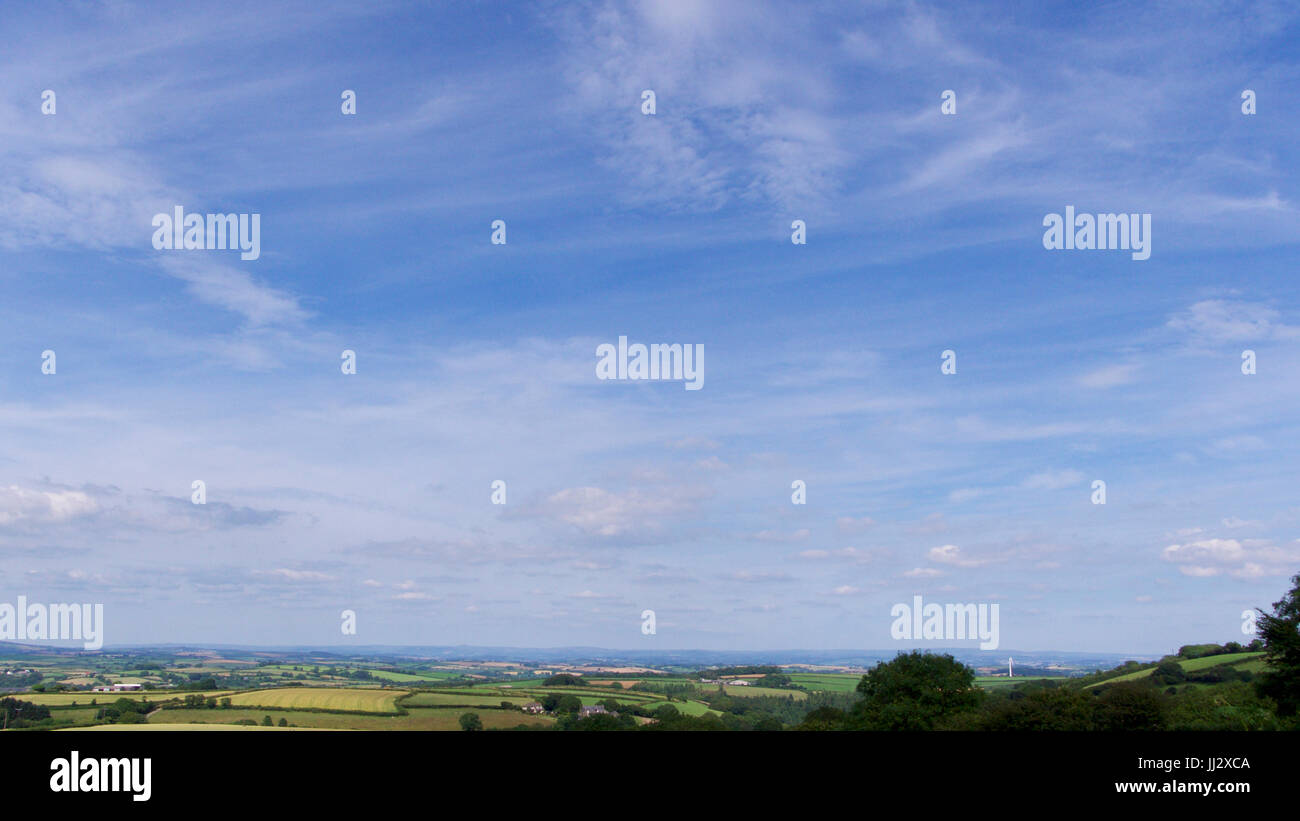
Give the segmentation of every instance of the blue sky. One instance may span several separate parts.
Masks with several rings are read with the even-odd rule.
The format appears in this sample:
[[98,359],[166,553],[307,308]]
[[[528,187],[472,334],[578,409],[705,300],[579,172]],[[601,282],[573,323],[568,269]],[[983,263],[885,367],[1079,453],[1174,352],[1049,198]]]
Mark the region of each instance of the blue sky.
[[[1241,639],[1240,611],[1278,600],[1300,567],[1298,199],[1297,11],[1288,3],[947,5],[718,2],[499,4],[376,4],[232,4],[208,11],[126,3],[6,4],[0,94],[0,600],[104,602],[107,642],[589,645],[628,648],[892,648],[890,606],[912,600],[999,603],[1003,648],[1162,653],[1188,642]],[[188,211],[261,214],[261,258],[243,262],[235,251],[155,251],[150,219],[179,205]],[[1043,249],[1043,219],[1065,209],[1152,214],[1152,255]],[[704,345],[705,385],[597,380],[595,347],[629,340]],[[340,610],[357,611],[358,635],[340,636]],[[506,480],[508,504],[490,505],[490,484]],[[807,245],[789,242],[793,219],[807,221]],[[641,634],[641,610],[656,611],[657,635]],[[941,351],[956,351],[957,374],[940,374]],[[342,90],[356,90],[357,114],[340,113]],[[342,350],[357,352],[358,373],[340,373]],[[192,480],[207,483],[207,505],[190,503]],[[489,242],[494,219],[507,221],[507,244]],[[957,114],[940,114],[943,90],[957,92]],[[807,482],[807,505],[791,504],[792,481]],[[1258,373],[1241,374],[1242,350],[1256,351]],[[57,113],[41,114],[42,90],[56,91]],[[1257,114],[1241,113],[1242,90],[1257,93]],[[642,90],[656,91],[656,114],[641,114]],[[1095,479],[1107,482],[1107,504],[1090,503]],[[57,374],[40,372],[45,349],[57,352]]]

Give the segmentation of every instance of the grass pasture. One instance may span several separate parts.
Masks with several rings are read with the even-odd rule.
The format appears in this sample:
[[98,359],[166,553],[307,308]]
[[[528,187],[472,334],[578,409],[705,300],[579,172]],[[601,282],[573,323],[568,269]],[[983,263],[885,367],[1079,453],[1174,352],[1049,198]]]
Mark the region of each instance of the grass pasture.
[[470,693],[430,690],[428,691],[418,691],[402,701],[403,708],[420,707],[457,706],[469,705],[473,706],[494,707],[499,706],[502,701],[508,701],[513,704],[520,705],[537,700],[527,695],[515,695],[484,693]]
[[1012,687],[1029,682],[1054,681],[1066,681],[1069,677],[1061,676],[1017,676],[1013,677],[999,676],[976,676],[975,682],[977,686],[987,689],[1000,689]]
[[59,731],[209,731],[280,730],[311,729],[309,728],[290,728],[238,725],[202,724],[158,724],[151,722],[142,724],[104,724],[81,728],[63,728]]
[[25,693],[7,694],[23,701],[50,706],[71,706],[74,702],[78,706],[89,706],[93,698],[99,707],[111,704],[120,698],[128,698],[136,701],[147,700],[151,702],[160,702],[196,694],[206,697],[224,697],[230,695],[231,690],[197,691],[169,689],[147,691],[98,693],[85,691],[57,693]]
[[792,682],[812,691],[841,692],[854,692],[863,675],[861,674],[813,673],[796,673],[788,675]]
[[[736,697],[746,697],[769,696],[792,698],[797,701],[804,700],[808,697],[807,693],[802,691],[762,687],[751,685],[734,686],[730,685],[723,685],[726,695]],[[717,685],[702,685],[701,691],[712,691],[716,692]]]
[[707,714],[721,715],[718,711],[710,709],[707,705],[701,702],[694,701],[682,702],[672,702],[662,701],[643,705],[649,709],[654,710],[666,705],[670,705],[677,709],[682,715],[697,716],[701,716]]
[[514,711],[495,709],[469,710],[461,708],[412,707],[405,716],[386,716],[359,714],[305,712],[289,710],[269,712],[257,709],[165,710],[152,715],[148,724],[165,726],[188,725],[229,725],[244,718],[259,722],[268,714],[276,724],[282,718],[299,728],[339,730],[434,731],[461,731],[459,719],[464,712],[474,712],[479,716],[485,729],[506,729],[521,725],[550,725],[555,720],[545,716],[533,716]]
[[[1262,652],[1245,652],[1205,656],[1193,659],[1179,659],[1178,662],[1183,671],[1189,673],[1198,672],[1223,665],[1229,665],[1258,674],[1265,669]],[[1156,668],[1151,667],[1094,684],[1090,684],[1086,689],[1122,682],[1135,681],[1149,677]]]
[[379,670],[369,670],[372,679],[382,681],[400,683],[420,682],[434,684],[454,676],[448,674],[442,674],[422,672],[414,674]]
[[1233,665],[1245,661],[1252,661],[1263,657],[1263,652],[1244,652],[1216,655],[1181,661],[1179,663],[1185,672],[1194,672],[1226,664]]

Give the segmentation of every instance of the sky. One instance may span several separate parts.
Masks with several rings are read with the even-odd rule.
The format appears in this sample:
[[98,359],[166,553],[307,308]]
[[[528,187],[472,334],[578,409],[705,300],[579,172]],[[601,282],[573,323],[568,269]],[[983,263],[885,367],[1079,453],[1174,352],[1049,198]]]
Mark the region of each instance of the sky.
[[[0,5],[0,601],[102,602],[106,643],[390,644],[755,650],[924,647],[891,637],[892,606],[913,601],[998,604],[1002,648],[1164,654],[1191,642],[1243,640],[1241,612],[1280,600],[1300,566],[1300,289],[1298,285],[1300,10],[1290,3],[787,3],[693,0],[649,3],[232,3],[206,7],[108,2]],[[1047,250],[1044,217],[1076,212],[1151,214],[1150,259],[1121,250]],[[598,379],[596,349],[619,340],[704,346],[703,382]],[[154,248],[154,215],[185,212],[260,214],[260,252]],[[342,634],[341,611],[356,613],[356,634]]]

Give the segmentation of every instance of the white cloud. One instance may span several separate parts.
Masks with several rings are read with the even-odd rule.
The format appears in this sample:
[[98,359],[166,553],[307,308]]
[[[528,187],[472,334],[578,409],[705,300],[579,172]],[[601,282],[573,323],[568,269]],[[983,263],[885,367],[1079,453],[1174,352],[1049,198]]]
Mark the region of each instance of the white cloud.
[[991,558],[971,558],[964,555],[958,546],[951,543],[929,549],[927,556],[930,560],[940,563],[961,567],[980,567],[996,560]]
[[89,495],[81,491],[65,490],[52,491],[36,490],[11,485],[0,489],[0,525],[11,524],[25,521],[40,522],[59,522],[96,513],[99,509],[98,503]]
[[1086,373],[1077,378],[1076,383],[1087,388],[1105,389],[1133,383],[1136,379],[1141,366],[1134,364],[1120,364],[1099,368]]
[[1281,546],[1264,539],[1222,539],[1214,538],[1167,546],[1161,553],[1162,559],[1179,565],[1179,571],[1189,576],[1202,577],[1228,575],[1239,578],[1257,578],[1269,576],[1285,576],[1293,571],[1300,558],[1300,541]]
[[1239,342],[1243,343],[1270,340],[1291,340],[1300,339],[1300,327],[1279,323],[1280,314],[1277,310],[1265,304],[1240,301],[1216,300],[1204,300],[1191,305],[1186,311],[1170,319],[1167,324],[1170,328],[1183,331],[1196,340],[1211,343]]
[[1025,489],[1042,490],[1058,490],[1077,485],[1086,479],[1084,474],[1076,470],[1057,471],[1043,472],[1031,475],[1023,481],[1021,486]]
[[860,533],[872,527],[875,523],[873,519],[869,517],[846,517],[836,518],[836,530],[842,534],[849,534]]
[[805,528],[788,533],[780,531],[766,530],[755,533],[754,538],[759,541],[772,542],[790,542],[807,540],[811,532]]
[[547,514],[571,525],[591,536],[610,537],[637,532],[658,531],[666,519],[691,507],[692,502],[684,497],[682,491],[665,489],[654,493],[637,490],[617,494],[600,488],[587,486],[566,489],[553,494],[547,498],[544,509]]
[[943,575],[942,571],[932,568],[916,568],[904,572],[902,575],[909,578],[931,578]]
[[285,568],[278,568],[270,571],[253,571],[258,575],[262,575],[273,576],[296,582],[319,581],[328,581],[334,578],[327,574],[315,571],[311,571],[297,570]]

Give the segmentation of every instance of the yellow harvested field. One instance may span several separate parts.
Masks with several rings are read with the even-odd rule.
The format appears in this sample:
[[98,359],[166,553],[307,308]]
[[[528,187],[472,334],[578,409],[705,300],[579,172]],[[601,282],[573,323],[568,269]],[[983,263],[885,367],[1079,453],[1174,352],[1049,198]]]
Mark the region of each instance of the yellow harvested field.
[[297,688],[280,688],[240,693],[230,698],[234,706],[270,707],[286,709],[319,709],[345,711],[391,713],[397,713],[396,700],[406,692],[401,690],[314,688],[301,687]]

